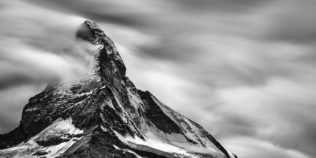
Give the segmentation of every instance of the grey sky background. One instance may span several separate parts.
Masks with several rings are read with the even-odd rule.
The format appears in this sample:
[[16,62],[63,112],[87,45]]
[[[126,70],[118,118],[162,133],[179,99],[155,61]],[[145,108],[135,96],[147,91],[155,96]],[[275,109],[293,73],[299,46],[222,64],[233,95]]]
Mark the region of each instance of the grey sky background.
[[316,157],[316,84],[316,1],[312,0],[167,0],[150,0],[117,1],[103,0],[1,0],[0,8],[0,133],[8,132],[18,125],[23,107],[30,97],[41,91],[47,83],[59,79],[66,81],[81,78],[88,73],[87,65],[91,63],[93,52],[87,52],[74,37],[77,28],[86,17],[97,22],[116,44],[126,64],[128,75],[138,88],[151,91],[158,98],[169,106],[201,124],[230,150],[242,158],[312,158]]

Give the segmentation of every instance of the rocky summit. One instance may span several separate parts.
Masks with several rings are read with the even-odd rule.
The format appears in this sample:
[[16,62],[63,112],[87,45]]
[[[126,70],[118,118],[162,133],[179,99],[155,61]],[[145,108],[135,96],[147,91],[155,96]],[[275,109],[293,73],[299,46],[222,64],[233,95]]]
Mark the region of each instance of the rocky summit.
[[79,28],[76,35],[77,39],[83,40],[97,46],[96,64],[93,77],[74,83],[70,86],[65,86],[61,83],[50,84],[40,93],[30,99],[23,109],[22,118],[18,127],[7,134],[0,135],[0,157],[47,158],[53,157],[60,158],[233,158],[238,157],[225,149],[215,138],[199,125],[163,104],[150,92],[137,89],[126,75],[126,68],[113,42],[94,22],[87,20]]

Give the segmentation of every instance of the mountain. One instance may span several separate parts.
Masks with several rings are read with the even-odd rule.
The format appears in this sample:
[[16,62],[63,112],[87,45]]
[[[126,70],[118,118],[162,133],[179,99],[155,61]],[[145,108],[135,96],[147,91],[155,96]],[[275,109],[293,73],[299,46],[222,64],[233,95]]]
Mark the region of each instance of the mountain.
[[94,22],[86,20],[77,31],[76,37],[99,47],[96,58],[95,75],[89,79],[74,83],[70,86],[66,86],[61,83],[50,84],[42,92],[31,98],[24,108],[19,126],[11,132],[0,136],[0,157],[20,157],[31,158],[35,157],[42,158],[54,157],[63,158],[164,158],[235,158],[236,156],[228,151],[211,135],[199,125],[163,104],[150,92],[137,89],[126,75],[126,68],[123,61],[113,43]]

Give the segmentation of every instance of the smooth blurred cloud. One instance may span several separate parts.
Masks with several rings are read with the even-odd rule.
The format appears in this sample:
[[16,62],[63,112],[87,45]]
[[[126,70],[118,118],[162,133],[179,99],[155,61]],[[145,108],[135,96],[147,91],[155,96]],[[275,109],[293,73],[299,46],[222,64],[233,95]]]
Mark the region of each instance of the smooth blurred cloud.
[[258,139],[255,139],[247,137],[236,137],[229,140],[224,140],[225,143],[227,143],[226,145],[233,149],[237,151],[239,151],[240,155],[238,156],[245,158],[251,158],[255,157],[260,158],[267,158],[265,157],[274,158],[283,158],[281,157],[288,158],[310,158],[309,156],[296,150],[290,149],[285,149],[270,142]]
[[[291,42],[298,43],[304,43],[313,44],[315,43],[316,31],[315,27],[313,27],[316,23],[316,17],[312,15],[315,14],[316,6],[316,1],[312,0],[304,0],[300,1],[294,0],[286,0],[288,1],[282,0],[284,1],[279,1],[274,5],[266,8],[266,14],[270,17],[273,22],[270,26],[267,35],[269,39],[274,39]],[[280,5],[282,7],[280,10]]]
[[38,83],[31,85],[27,85],[15,87],[11,87],[10,89],[1,90],[0,93],[1,104],[0,109],[0,133],[6,133],[17,127],[18,124],[21,118],[22,109],[27,102],[30,97],[37,93],[45,87],[45,85],[43,84]]
[[[96,0],[87,1],[83,0],[33,0],[25,1],[13,0],[0,2],[0,38],[0,90],[1,110],[5,111],[10,107],[16,107],[15,114],[9,117],[19,118],[20,108],[27,102],[27,98],[38,92],[39,88],[24,88],[23,95],[17,89],[21,86],[33,86],[47,83],[53,80],[69,80],[83,77],[91,70],[93,53],[82,47],[83,43],[74,40],[75,31],[85,17],[95,20],[114,41],[127,66],[127,74],[139,88],[153,92],[163,102],[201,124],[224,143],[229,149],[240,157],[312,158],[316,156],[314,149],[316,145],[315,134],[316,117],[312,114],[316,111],[315,101],[316,83],[315,27],[316,2],[312,0],[200,0],[193,1],[183,0],[167,1],[134,0],[130,2],[122,1]],[[7,131],[19,122],[16,118],[13,122],[0,122],[0,130]],[[6,95],[16,93],[21,102],[11,102],[2,101]],[[1,120],[9,119],[8,115],[1,114]]]

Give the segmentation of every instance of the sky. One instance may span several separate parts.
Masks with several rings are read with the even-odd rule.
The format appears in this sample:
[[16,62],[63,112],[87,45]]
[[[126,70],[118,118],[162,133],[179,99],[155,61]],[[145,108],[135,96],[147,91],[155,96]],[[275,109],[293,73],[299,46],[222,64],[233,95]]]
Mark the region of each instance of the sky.
[[0,0],[0,133],[5,133],[17,127],[21,117],[22,110],[28,99],[41,91],[49,83],[56,80],[69,81],[84,77],[89,71],[87,67],[92,60],[93,52],[87,52],[75,38],[75,32],[84,19],[90,19],[96,22],[115,43],[127,67],[127,74],[139,89],[148,90],[167,105],[202,125],[228,149],[242,158],[316,158],[316,152],[316,96],[316,15],[316,0],[161,0],[157,1],[151,0],[115,1],[103,0]]

